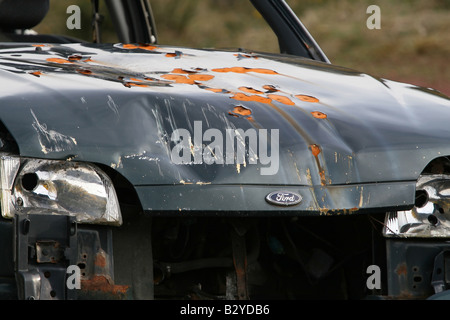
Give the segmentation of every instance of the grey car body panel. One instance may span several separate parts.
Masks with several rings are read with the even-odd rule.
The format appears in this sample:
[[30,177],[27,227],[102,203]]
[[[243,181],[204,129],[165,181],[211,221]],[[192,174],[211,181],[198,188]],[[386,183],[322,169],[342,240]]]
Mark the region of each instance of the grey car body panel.
[[[17,142],[21,156],[93,162],[109,166],[118,171],[135,186],[144,209],[155,213],[190,211],[283,212],[290,214],[348,212],[394,208],[408,208],[414,204],[415,181],[428,163],[435,158],[450,155],[450,99],[433,90],[372,77],[359,72],[298,57],[241,52],[201,50],[150,45],[53,45],[9,44],[0,48],[0,118]],[[193,135],[194,121],[201,121],[203,130],[214,128],[223,132],[227,129],[279,129],[279,166],[275,175],[261,175],[262,164],[174,164],[170,157],[174,143],[170,138],[175,129],[186,129]],[[304,198],[297,206],[281,208],[265,202],[266,195],[277,190],[286,190],[298,193]],[[234,112],[236,107],[248,112],[244,115]]]

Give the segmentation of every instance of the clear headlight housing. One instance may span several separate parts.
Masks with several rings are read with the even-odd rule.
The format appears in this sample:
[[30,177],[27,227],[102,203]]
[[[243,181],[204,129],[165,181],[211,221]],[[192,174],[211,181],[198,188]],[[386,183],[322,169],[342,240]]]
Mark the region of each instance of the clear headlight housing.
[[29,214],[38,213],[59,214],[75,216],[79,223],[122,225],[122,219],[119,204],[115,190],[109,177],[96,166],[86,163],[66,161],[48,160],[3,156],[0,160],[0,186],[2,215],[6,218],[12,218],[17,213],[25,213]]
[[391,212],[386,215],[383,234],[388,237],[411,237],[432,238],[436,237],[445,238],[450,237],[450,175],[438,174],[440,175],[424,175],[419,177],[416,186],[416,203],[413,209],[406,211]]

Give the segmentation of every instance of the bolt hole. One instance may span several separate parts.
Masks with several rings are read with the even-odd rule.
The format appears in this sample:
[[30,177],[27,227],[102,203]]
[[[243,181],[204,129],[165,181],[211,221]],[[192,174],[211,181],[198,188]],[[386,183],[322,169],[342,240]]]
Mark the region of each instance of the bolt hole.
[[436,274],[439,275],[442,273],[442,269],[441,268],[437,268],[436,270]]
[[436,216],[434,215],[428,215],[428,217],[427,218],[430,224],[435,225],[438,223],[438,220]]
[[419,208],[424,207],[427,203],[429,199],[429,197],[427,191],[423,190],[417,190],[415,196],[415,206]]
[[36,187],[38,184],[39,179],[36,173],[26,173],[28,174],[24,174],[21,179],[22,186],[25,190],[29,191],[33,191]]
[[420,276],[415,276],[413,279],[414,282],[421,282],[422,281],[422,277]]
[[52,275],[51,274],[49,271],[45,271],[44,273],[44,277],[47,278],[48,278]]
[[56,292],[53,290],[51,291],[50,292],[50,296],[54,298],[56,296]]
[[79,263],[78,266],[80,269],[85,269],[86,268],[86,264],[84,263]]
[[439,207],[438,210],[440,214],[444,214],[445,213],[443,208],[441,207]]

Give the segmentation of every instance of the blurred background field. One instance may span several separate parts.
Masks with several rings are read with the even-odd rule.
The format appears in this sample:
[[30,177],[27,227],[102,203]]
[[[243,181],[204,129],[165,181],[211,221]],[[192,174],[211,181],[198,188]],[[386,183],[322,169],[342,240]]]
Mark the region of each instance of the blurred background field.
[[[434,88],[450,96],[450,0],[286,0],[319,44],[332,63],[365,72],[375,76]],[[195,47],[242,47],[250,50],[276,52],[277,44],[275,36],[265,29],[265,23],[258,13],[250,9],[246,0],[151,0],[157,27],[159,43]],[[88,40],[91,36],[91,13],[90,1],[82,0],[50,0],[54,9],[36,30],[45,33],[57,32]],[[66,21],[69,16],[65,9],[72,4],[80,5],[83,19],[81,30],[67,30]],[[370,15],[365,12],[369,5],[378,5],[381,11],[381,29],[367,29],[366,22]],[[118,42],[112,35],[113,26],[107,18],[103,23],[103,42]],[[105,12],[104,4],[100,9]]]

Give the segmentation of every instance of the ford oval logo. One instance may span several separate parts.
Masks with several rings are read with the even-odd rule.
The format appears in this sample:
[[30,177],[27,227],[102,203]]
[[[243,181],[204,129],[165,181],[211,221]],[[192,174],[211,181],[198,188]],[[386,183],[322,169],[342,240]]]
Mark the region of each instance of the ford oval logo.
[[283,206],[292,206],[297,204],[301,202],[302,198],[299,194],[293,192],[287,191],[274,191],[266,196],[266,201],[272,204]]

